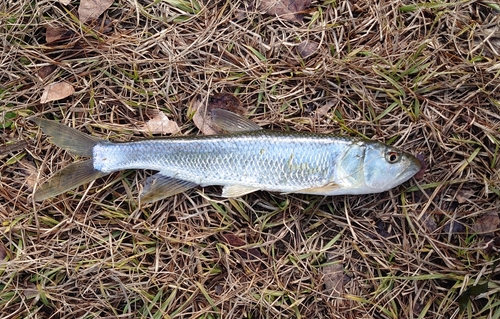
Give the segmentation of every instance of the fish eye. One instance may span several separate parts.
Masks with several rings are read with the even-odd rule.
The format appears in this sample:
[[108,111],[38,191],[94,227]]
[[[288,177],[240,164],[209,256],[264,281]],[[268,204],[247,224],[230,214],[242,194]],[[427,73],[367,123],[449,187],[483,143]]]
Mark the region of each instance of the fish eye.
[[401,158],[401,154],[395,151],[390,151],[386,153],[385,157],[386,161],[390,163],[391,164],[397,163]]

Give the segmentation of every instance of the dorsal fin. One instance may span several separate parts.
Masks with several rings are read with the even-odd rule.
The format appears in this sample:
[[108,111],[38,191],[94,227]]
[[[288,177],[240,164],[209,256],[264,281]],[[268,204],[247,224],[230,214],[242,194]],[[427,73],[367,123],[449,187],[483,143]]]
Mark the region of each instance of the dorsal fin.
[[211,111],[212,119],[215,125],[220,128],[226,131],[231,133],[253,131],[262,130],[262,128],[255,123],[240,115],[227,110],[221,109],[212,109]]

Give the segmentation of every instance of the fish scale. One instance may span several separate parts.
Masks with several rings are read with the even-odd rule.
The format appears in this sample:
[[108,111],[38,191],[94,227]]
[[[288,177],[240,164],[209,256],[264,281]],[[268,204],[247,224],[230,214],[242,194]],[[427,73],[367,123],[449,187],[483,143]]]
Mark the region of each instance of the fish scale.
[[349,141],[329,138],[323,135],[298,133],[286,134],[270,131],[251,132],[211,137],[189,138],[185,137],[149,140],[126,143],[105,143],[96,145],[93,156],[95,168],[106,173],[127,169],[148,169],[161,171],[163,174],[184,180],[189,180],[201,185],[216,185],[237,184],[243,181],[250,186],[263,187],[270,190],[289,191],[299,188],[307,188],[320,186],[321,182],[332,177],[332,166],[339,154],[337,150],[341,144],[350,145]]

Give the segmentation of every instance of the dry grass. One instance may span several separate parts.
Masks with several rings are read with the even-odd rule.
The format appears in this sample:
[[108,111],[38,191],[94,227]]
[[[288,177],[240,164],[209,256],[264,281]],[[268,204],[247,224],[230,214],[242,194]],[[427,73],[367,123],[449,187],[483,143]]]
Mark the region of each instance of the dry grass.
[[[498,216],[500,204],[499,152],[500,148],[500,64],[499,11],[487,1],[418,2],[400,1],[314,1],[300,24],[265,14],[249,1],[117,1],[105,14],[106,30],[79,26],[75,5],[20,0],[15,4],[0,3],[0,86],[2,129],[0,205],[0,317],[5,318],[191,318],[500,318],[500,278],[493,265],[499,260],[500,232],[485,216]],[[144,172],[123,172],[39,204],[32,201],[33,184],[75,160],[49,143],[26,118],[31,115],[60,119],[67,124],[101,137],[122,141],[147,136],[130,124],[145,122],[147,109],[160,109],[181,126],[181,134],[197,134],[189,108],[191,101],[220,92],[235,94],[258,124],[274,129],[328,132],[365,136],[387,142],[424,156],[429,166],[424,177],[380,195],[327,197],[258,192],[236,200],[219,200],[220,187],[200,189],[140,208],[135,200]],[[77,89],[72,97],[43,105],[39,103],[44,85],[65,80]],[[48,25],[61,27],[73,32],[56,44],[46,45],[44,33]],[[303,60],[295,49],[304,40],[319,43],[317,51]],[[458,297],[470,287],[486,284],[486,289],[459,303]],[[235,234],[248,245],[238,250],[226,242],[225,234]],[[47,64],[57,68],[43,80],[36,73]],[[325,283],[336,282],[337,292]]]

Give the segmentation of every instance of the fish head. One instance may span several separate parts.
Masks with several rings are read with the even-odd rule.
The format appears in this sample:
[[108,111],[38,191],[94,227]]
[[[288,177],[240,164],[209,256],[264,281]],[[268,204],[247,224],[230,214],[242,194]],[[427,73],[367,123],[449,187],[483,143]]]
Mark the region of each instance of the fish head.
[[363,163],[363,170],[365,186],[374,191],[383,192],[399,185],[411,178],[421,169],[421,162],[415,157],[396,148],[377,142],[369,142],[366,147]]

